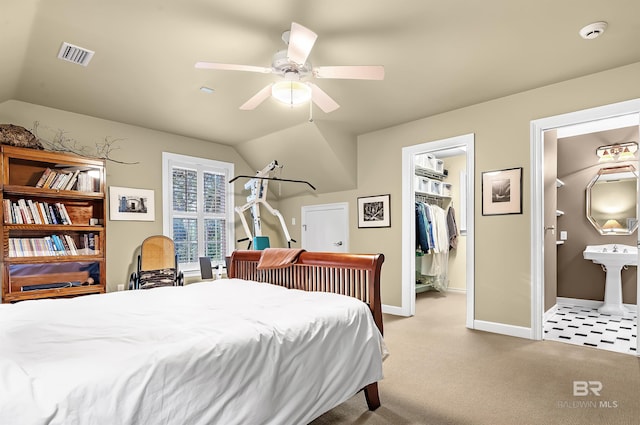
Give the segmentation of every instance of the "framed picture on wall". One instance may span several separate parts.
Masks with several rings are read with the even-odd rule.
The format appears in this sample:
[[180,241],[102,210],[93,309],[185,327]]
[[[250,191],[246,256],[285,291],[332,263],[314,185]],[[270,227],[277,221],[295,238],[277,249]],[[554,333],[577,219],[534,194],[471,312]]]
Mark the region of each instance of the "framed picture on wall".
[[390,194],[384,195],[361,197],[358,198],[358,228],[370,228],[389,227],[391,226],[390,217]]
[[522,175],[523,167],[485,172],[482,173],[482,215],[493,215],[522,214]]
[[109,190],[110,212],[110,220],[143,221],[155,221],[154,200],[154,190],[140,189],[110,186]]

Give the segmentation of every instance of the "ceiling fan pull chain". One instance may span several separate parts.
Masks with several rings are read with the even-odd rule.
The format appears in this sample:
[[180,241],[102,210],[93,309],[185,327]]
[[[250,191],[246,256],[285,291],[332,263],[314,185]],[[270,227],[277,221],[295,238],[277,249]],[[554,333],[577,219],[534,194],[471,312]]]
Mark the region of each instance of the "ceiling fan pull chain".
[[313,101],[310,101],[309,104],[309,120],[308,120],[311,124],[313,121]]

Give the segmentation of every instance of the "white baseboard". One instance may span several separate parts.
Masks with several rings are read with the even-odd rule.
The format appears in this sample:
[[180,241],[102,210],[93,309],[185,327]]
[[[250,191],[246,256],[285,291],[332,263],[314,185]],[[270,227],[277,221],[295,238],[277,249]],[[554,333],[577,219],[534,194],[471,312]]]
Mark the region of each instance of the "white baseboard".
[[[557,303],[555,307],[559,305],[563,305],[578,306],[589,308],[597,308],[603,305],[602,301],[589,300],[570,298],[560,297],[556,297]],[[638,313],[637,305],[633,304],[623,304],[629,311]]]
[[559,302],[558,302],[543,314],[543,323],[546,323],[557,311]]
[[529,327],[523,327],[479,320],[474,320],[474,329],[484,331],[500,334],[517,337],[528,339],[533,339],[532,329]]
[[451,292],[460,293],[466,294],[466,289],[462,288],[447,288],[447,292]]
[[382,312],[388,314],[406,317],[410,316],[406,314],[401,307],[382,304]]

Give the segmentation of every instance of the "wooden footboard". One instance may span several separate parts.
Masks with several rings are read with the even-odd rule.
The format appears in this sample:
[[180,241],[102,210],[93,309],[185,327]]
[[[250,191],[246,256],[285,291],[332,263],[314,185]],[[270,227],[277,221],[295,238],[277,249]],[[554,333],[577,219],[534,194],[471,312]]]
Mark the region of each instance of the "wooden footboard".
[[[383,333],[383,325],[380,294],[380,273],[384,258],[384,254],[361,254],[302,252],[295,263],[286,268],[266,270],[258,270],[257,266],[261,256],[261,251],[240,250],[234,251],[229,260],[227,274],[231,278],[238,278],[273,284],[293,289],[313,291],[331,292],[354,297],[366,303],[371,310],[375,322],[381,333]],[[365,396],[369,409],[374,410],[380,406],[377,383],[373,383],[364,388]]]

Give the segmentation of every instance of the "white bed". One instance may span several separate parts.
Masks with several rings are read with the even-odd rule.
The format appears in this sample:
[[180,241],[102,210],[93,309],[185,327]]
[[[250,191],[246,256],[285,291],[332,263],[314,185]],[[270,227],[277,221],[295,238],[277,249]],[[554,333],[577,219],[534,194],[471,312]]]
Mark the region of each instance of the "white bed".
[[349,398],[365,387],[382,379],[382,360],[386,353],[382,337],[368,305],[356,298],[331,293],[296,290],[239,279],[224,279],[178,287],[167,287],[141,291],[128,291],[66,299],[27,301],[12,305],[0,305],[0,424],[30,425],[34,424],[182,424],[305,424]]

